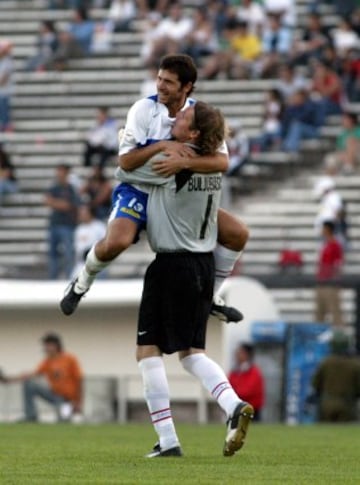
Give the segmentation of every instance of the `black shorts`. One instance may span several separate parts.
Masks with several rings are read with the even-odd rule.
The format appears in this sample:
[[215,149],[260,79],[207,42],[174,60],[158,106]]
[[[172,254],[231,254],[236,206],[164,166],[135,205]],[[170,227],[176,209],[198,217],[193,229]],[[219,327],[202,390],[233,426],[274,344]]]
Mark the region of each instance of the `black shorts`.
[[163,353],[170,354],[175,352],[192,348],[204,349],[206,340],[206,328],[213,297],[214,277],[214,259],[212,253],[165,253],[157,254],[156,258],[147,269],[139,314],[137,345],[156,345]]

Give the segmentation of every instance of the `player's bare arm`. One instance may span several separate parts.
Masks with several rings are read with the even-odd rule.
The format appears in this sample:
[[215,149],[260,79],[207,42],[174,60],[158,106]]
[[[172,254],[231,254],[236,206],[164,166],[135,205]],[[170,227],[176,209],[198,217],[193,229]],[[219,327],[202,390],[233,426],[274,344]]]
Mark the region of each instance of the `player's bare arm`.
[[178,142],[170,140],[162,140],[147,146],[134,149],[125,154],[119,156],[119,166],[126,171],[131,171],[142,166],[151,158],[161,152],[165,153],[169,158],[173,157],[182,158],[188,158],[193,156],[194,152],[190,147]]
[[213,155],[187,157],[189,156],[170,155],[165,159],[154,162],[153,167],[154,171],[163,176],[168,177],[175,174],[184,169],[188,169],[200,173],[226,172],[229,163],[227,154],[219,152]]

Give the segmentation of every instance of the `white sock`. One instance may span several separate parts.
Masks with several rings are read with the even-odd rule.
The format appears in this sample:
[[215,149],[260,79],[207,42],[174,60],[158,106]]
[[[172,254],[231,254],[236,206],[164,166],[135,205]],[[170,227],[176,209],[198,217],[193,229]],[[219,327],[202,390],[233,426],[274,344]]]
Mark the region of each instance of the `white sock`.
[[227,416],[231,416],[235,408],[241,401],[230,384],[224,372],[218,364],[202,353],[196,353],[183,358],[181,362],[186,371],[198,378],[206,389],[208,390],[217,401],[220,406],[225,412]]
[[214,251],[215,265],[215,276],[214,291],[214,295],[217,295],[225,279],[230,275],[237,260],[241,255],[243,251],[234,251],[226,248],[218,243]]
[[77,277],[77,281],[73,290],[77,293],[82,293],[88,290],[92,284],[96,277],[98,273],[108,266],[112,261],[103,262],[98,259],[95,253],[95,244],[90,250],[86,258],[85,263]]
[[164,363],[162,357],[150,357],[141,360],[138,365],[142,374],[144,389],[144,393],[152,422],[159,439],[161,449],[164,450],[179,446],[179,442],[174,425],[170,408],[168,381],[166,375]]

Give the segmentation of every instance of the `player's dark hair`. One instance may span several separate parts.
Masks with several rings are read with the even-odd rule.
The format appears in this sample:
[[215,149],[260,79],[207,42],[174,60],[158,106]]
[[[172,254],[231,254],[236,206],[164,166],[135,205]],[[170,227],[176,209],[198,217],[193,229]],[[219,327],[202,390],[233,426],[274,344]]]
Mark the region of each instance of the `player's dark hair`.
[[189,83],[192,83],[192,87],[187,94],[190,95],[194,88],[197,78],[197,69],[195,64],[193,60],[190,56],[183,54],[170,55],[163,56],[160,63],[159,69],[166,70],[177,75],[180,83],[182,87]]
[[217,109],[204,102],[199,101],[194,106],[194,117],[192,126],[189,128],[199,130],[199,135],[196,141],[196,144],[199,148],[200,153],[203,155],[211,155],[215,153],[225,139],[226,133],[226,126],[223,114]]

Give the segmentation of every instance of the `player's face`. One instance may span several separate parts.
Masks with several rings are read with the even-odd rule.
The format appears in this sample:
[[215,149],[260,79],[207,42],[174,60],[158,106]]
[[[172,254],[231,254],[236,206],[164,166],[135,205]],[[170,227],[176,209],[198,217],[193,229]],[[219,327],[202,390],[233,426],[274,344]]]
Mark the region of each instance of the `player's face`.
[[196,131],[189,128],[192,126],[194,117],[194,107],[189,107],[184,110],[178,112],[176,116],[176,120],[171,132],[172,135],[177,141],[182,142],[190,141],[194,138]]
[[168,107],[174,105],[178,104],[182,105],[185,101],[187,94],[191,87],[191,83],[190,83],[182,87],[178,78],[177,74],[173,73],[169,71],[160,69],[158,73],[157,80],[157,85],[158,101],[162,103]]

